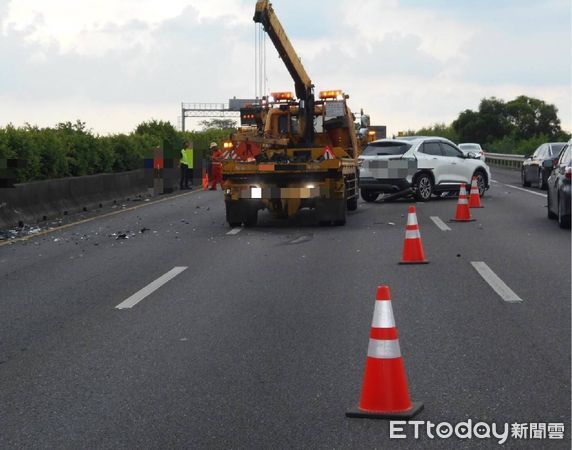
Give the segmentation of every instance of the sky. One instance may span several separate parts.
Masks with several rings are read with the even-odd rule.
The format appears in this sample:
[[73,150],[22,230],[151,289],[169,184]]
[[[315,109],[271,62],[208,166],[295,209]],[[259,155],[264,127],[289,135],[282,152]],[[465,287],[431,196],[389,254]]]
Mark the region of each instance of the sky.
[[[462,110],[477,109],[481,99],[495,96],[507,101],[519,95],[534,96],[557,106],[564,130],[572,130],[571,29],[572,8],[570,0],[327,0],[273,0],[274,8],[317,90],[341,89],[350,96],[349,105],[357,113],[362,107],[375,125],[386,125],[390,134],[454,120]],[[253,0],[0,0],[0,128],[7,124],[48,126],[67,121],[83,120],[96,134],[129,133],[141,122],[153,119],[166,120],[179,127],[181,102],[227,103],[229,98],[253,98],[255,91]],[[270,41],[266,40],[267,91],[293,91],[293,83]],[[187,128],[198,128],[197,122],[187,122]]]

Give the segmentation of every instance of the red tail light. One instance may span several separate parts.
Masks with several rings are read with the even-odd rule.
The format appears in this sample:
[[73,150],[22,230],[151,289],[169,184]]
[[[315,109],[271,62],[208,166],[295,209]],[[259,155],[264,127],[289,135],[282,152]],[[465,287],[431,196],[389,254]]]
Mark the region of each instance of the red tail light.
[[570,167],[566,167],[565,172],[565,179],[570,180],[572,179],[572,167],[568,166]]

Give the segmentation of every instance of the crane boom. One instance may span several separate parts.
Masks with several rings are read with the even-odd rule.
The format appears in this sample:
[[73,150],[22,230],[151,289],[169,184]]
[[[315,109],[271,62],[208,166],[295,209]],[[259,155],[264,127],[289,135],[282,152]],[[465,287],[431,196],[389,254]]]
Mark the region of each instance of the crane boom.
[[258,0],[256,5],[255,14],[253,20],[257,23],[261,23],[269,36],[293,79],[295,84],[296,94],[299,99],[306,100],[308,94],[312,91],[313,85],[294,48],[288,38],[277,16],[268,0]]
[[282,26],[269,1],[270,0],[258,0],[255,7],[254,22],[263,24],[265,30],[279,54],[287,69],[294,81],[296,95],[300,101],[300,122],[303,136],[302,140],[304,145],[310,146],[313,142],[314,138],[313,116],[314,112],[314,98],[313,85],[295,50],[287,36]]

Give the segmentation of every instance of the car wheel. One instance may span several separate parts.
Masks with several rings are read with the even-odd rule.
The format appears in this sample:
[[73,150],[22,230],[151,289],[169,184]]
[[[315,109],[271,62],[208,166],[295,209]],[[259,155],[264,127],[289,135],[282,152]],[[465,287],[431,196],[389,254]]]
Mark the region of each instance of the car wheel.
[[538,177],[538,188],[542,190],[546,189],[546,183],[544,179],[542,170],[539,170]]
[[563,201],[562,203],[559,197],[558,199],[558,223],[561,229],[562,228],[566,228],[570,227],[570,216],[564,216],[563,211]]
[[547,215],[548,219],[555,219],[557,218],[557,214],[553,213],[550,208],[550,190],[548,190],[547,195]]
[[416,177],[414,184],[415,192],[415,198],[419,201],[425,202],[430,200],[433,190],[433,182],[430,176],[426,173],[422,173]]
[[475,172],[474,176],[477,180],[477,185],[480,197],[483,197],[486,191],[486,178],[485,174],[481,171],[480,170]]
[[362,199],[367,202],[375,202],[380,194],[374,192],[362,189],[360,191]]
[[530,185],[531,185],[529,181],[527,181],[525,170],[523,169],[521,172],[522,186],[525,187],[530,187]]

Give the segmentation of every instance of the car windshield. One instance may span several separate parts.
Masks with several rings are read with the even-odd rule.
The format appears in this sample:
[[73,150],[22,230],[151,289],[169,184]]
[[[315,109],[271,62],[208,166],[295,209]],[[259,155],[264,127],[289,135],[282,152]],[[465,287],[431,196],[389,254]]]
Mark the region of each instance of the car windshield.
[[549,146],[550,152],[550,156],[552,156],[554,157],[559,155],[562,149],[566,144],[563,143],[559,144],[553,144]]
[[402,142],[375,142],[369,144],[362,153],[362,155],[371,156],[394,155],[402,155],[410,149],[412,145]]

